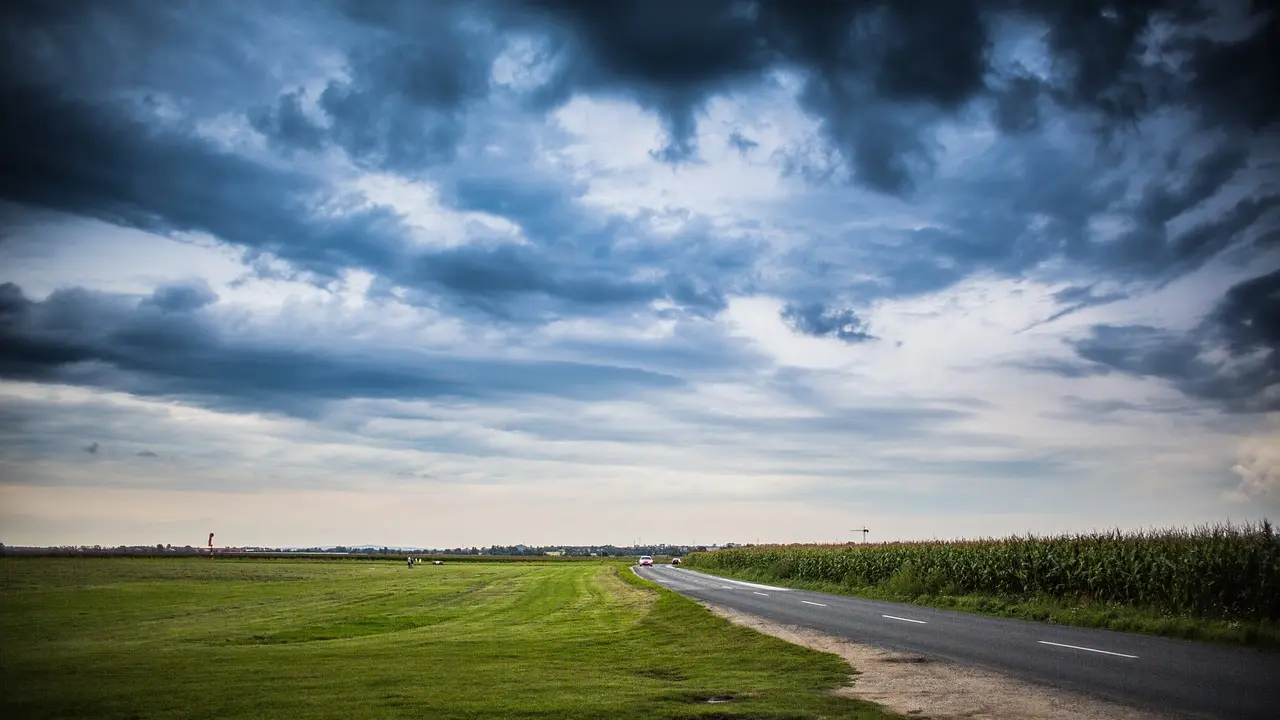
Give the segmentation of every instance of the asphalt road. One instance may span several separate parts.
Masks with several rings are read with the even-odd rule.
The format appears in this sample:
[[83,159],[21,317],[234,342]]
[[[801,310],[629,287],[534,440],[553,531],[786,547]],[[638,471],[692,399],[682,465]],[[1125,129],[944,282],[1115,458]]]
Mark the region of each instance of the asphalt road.
[[1240,720],[1280,718],[1280,655],[1213,644],[1006,619],[728,580],[679,567],[664,565],[636,569],[641,576],[683,595],[791,625],[800,626],[867,644],[987,669],[1023,679],[1177,717]]

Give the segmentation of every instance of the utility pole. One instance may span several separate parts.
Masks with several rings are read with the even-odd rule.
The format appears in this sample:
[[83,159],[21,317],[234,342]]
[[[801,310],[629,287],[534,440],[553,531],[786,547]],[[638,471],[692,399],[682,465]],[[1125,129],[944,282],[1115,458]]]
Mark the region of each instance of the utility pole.
[[868,532],[870,531],[864,526],[863,528],[855,529],[851,530],[851,532],[859,532],[863,533],[863,543],[865,544]]

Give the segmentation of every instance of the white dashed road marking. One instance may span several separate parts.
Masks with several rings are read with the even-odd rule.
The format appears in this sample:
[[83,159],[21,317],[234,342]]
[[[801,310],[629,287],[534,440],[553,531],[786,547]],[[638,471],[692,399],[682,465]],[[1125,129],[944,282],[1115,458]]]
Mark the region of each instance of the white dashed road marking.
[[768,596],[768,593],[764,593],[756,591],[753,591],[753,595],[754,594],[762,596]]
[[919,624],[927,624],[927,621],[923,621],[912,619],[895,616],[887,615],[882,615],[882,617],[902,621]]
[[1134,659],[1139,659],[1137,656],[1114,652],[1078,646],[1064,644],[1046,641],[1037,641],[1041,644],[1090,652]]
[[805,601],[803,600],[800,602],[807,604],[813,605],[821,607],[827,607],[826,605],[819,603],[809,601]]
[[[782,592],[788,592],[792,589],[754,583],[727,578],[723,578],[715,577],[714,580],[724,583],[730,583],[735,586],[748,587],[763,590]],[[691,572],[683,568],[676,568],[675,571],[687,574]]]

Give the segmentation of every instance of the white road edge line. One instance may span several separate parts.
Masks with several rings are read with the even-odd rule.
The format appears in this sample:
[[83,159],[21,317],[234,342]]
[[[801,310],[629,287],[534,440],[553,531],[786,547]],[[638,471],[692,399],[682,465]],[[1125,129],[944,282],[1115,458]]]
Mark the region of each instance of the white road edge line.
[[923,621],[912,619],[889,615],[882,615],[882,617],[911,623],[922,624],[928,624],[927,621]]
[[1073,649],[1134,659],[1139,659],[1139,656],[1130,655],[1121,653],[1090,648],[1045,641],[1037,641],[1041,644]]
[[825,605],[820,603],[802,600],[800,601],[803,603],[813,605],[821,607],[828,607]]
[[[783,592],[789,592],[792,588],[786,588],[766,585],[715,576],[701,575],[701,577],[706,578],[723,583],[731,583],[736,585],[764,590]],[[673,569],[681,573],[699,575],[682,567]]]
[[768,593],[759,592],[757,591],[753,591],[753,594],[764,596],[768,596]]

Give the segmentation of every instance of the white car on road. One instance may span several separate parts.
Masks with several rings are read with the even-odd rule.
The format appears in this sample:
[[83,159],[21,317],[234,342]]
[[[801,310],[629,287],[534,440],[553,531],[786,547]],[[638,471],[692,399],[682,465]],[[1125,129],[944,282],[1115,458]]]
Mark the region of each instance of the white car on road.
[[639,562],[639,566],[653,566],[653,557],[646,555],[640,557]]

